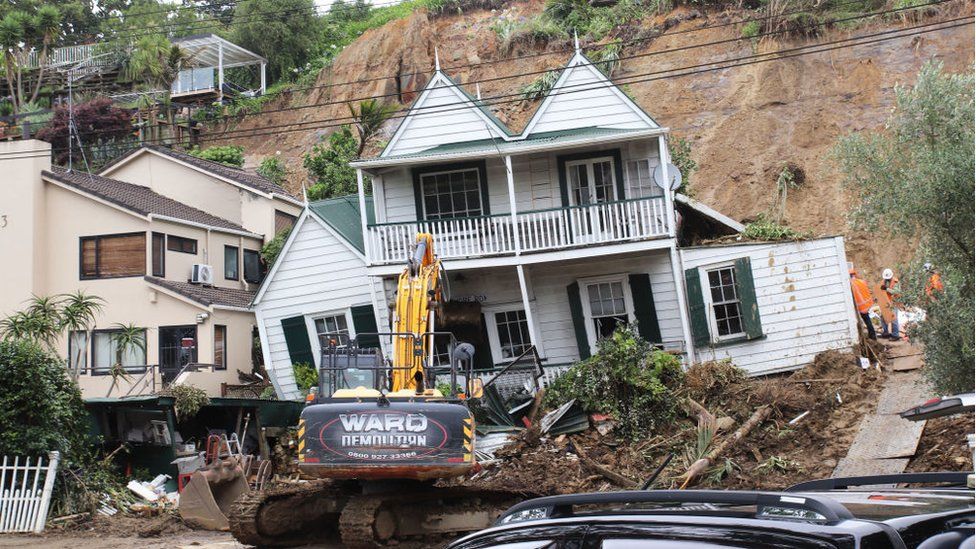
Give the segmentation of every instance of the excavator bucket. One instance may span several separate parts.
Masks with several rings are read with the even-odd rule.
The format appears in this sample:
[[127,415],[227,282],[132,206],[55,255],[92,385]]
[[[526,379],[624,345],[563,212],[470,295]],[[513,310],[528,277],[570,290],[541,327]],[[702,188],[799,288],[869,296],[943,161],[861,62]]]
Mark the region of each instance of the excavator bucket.
[[228,459],[215,464],[206,469],[195,471],[180,496],[178,509],[181,517],[185,522],[204,529],[224,531],[229,530],[228,514],[233,503],[242,494],[250,490],[242,470],[236,459]]

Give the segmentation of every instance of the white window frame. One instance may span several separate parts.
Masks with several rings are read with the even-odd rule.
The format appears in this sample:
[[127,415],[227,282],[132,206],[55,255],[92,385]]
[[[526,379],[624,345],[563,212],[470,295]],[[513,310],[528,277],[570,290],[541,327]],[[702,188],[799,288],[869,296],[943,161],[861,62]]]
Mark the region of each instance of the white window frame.
[[[658,198],[663,196],[663,190],[654,180],[654,171],[658,164],[656,158],[641,157],[624,160],[624,174],[626,181],[626,189],[630,199],[647,198]],[[643,191],[644,187],[631,176],[630,164],[644,164],[648,171],[651,193],[649,194],[633,194],[638,190]]]
[[594,325],[592,312],[589,301],[588,286],[594,284],[620,282],[623,290],[625,307],[629,323],[635,322],[636,318],[634,314],[634,305],[628,275],[626,274],[618,274],[596,277],[585,278],[577,280],[583,312],[584,322],[590,347],[591,354],[597,353],[597,336]]
[[317,312],[303,315],[306,321],[306,325],[310,340],[313,344],[314,353],[313,359],[315,363],[316,367],[320,367],[322,349],[315,323],[316,320],[325,318],[342,316],[345,318],[349,333],[349,338],[352,339],[356,337],[355,327],[352,321],[352,317],[351,308],[347,308],[321,312]]
[[[486,323],[487,332],[493,363],[497,365],[513,360],[514,358],[503,358],[496,316],[497,313],[503,313],[521,311],[525,311],[524,306],[520,303],[512,303],[508,304],[485,307],[482,310],[483,316]],[[528,344],[532,346],[531,335],[531,326],[528,326],[528,314],[526,314],[526,323],[529,330],[529,339]]]
[[[742,300],[740,295],[738,295],[738,273],[735,272],[735,261],[727,261],[698,267],[706,316],[709,328],[710,338],[712,342],[717,343],[729,340],[738,340],[746,337],[744,313],[742,306]],[[719,335],[717,321],[714,310],[710,283],[708,277],[708,271],[731,268],[735,279],[737,297],[739,305],[740,317],[740,327],[741,331],[733,334],[724,335]]]
[[479,203],[479,208],[480,212],[476,215],[455,216],[445,217],[442,215],[435,219],[430,219],[430,221],[437,221],[449,219],[460,219],[466,217],[479,217],[485,215],[485,209],[483,187],[486,183],[482,181],[480,168],[476,166],[475,167],[427,172],[422,172],[418,174],[421,205],[423,216],[423,221],[428,220],[428,215],[426,199],[424,178],[429,177],[435,177],[439,175],[470,172],[475,172],[478,182],[478,186],[477,190]]
[[[614,156],[609,155],[569,161],[565,162],[564,168],[569,201],[571,206],[582,206],[583,204],[574,203],[575,200],[571,181],[569,176],[569,172],[571,168],[582,165],[586,166],[588,181],[588,193],[590,184],[595,184],[594,169],[594,164],[609,161],[610,165],[611,187],[612,198],[606,202],[614,202],[622,199],[618,194],[618,183]],[[588,202],[587,205],[595,204],[595,202]]]

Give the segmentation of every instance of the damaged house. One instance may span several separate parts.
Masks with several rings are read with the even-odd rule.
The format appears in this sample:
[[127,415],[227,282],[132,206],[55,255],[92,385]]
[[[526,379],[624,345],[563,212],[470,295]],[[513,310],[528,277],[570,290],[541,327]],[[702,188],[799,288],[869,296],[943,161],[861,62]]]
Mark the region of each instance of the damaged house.
[[[578,50],[521,133],[515,133],[438,67],[380,155],[352,162],[359,176],[359,195],[308,204],[253,302],[267,367],[280,397],[297,398],[292,364],[319,364],[323,334],[356,334],[391,330],[390,302],[418,231],[433,234],[435,251],[444,262],[453,314],[442,316],[437,327],[475,345],[477,367],[487,369],[503,365],[534,349],[549,376],[594,353],[598,341],[623,323],[636,322],[643,337],[689,362],[728,358],[755,375],[800,368],[822,350],[849,347],[857,340],[857,324],[850,295],[843,240],[839,236],[797,242],[694,245],[707,239],[740,233],[742,225],[684,195],[665,189],[676,171],[668,161],[668,129],[658,124]],[[387,346],[387,342],[362,337],[358,344]]]

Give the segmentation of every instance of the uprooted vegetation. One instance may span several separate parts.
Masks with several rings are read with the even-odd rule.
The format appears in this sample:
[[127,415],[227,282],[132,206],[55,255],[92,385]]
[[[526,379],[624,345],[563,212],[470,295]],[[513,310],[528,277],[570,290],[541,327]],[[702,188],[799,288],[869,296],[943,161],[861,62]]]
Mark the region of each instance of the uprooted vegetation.
[[[658,488],[697,487],[780,489],[805,479],[827,477],[847,451],[862,417],[873,409],[884,376],[879,370],[861,370],[851,352],[828,351],[819,355],[811,365],[790,374],[767,378],[747,378],[745,372],[728,362],[710,362],[691,366],[678,384],[670,385],[647,412],[657,416],[629,426],[607,408],[600,411],[617,424],[613,432],[593,428],[573,435],[541,435],[537,426],[521,432],[511,444],[496,451],[494,461],[486,463],[483,470],[460,482],[485,487],[550,494],[639,487],[659,465],[671,459],[653,485]],[[591,411],[598,398],[588,402],[586,383],[568,378],[546,395],[547,410],[563,400],[559,395],[583,397],[584,407]],[[584,372],[583,364],[597,365],[607,359],[595,356],[575,368]],[[709,460],[698,465],[704,468],[689,479],[688,470],[705,457]],[[728,444],[735,431],[747,430],[737,444]],[[791,425],[790,420],[809,412]],[[640,362],[654,362],[647,355]],[[610,390],[603,398],[610,402]],[[575,393],[566,387],[579,387]]]

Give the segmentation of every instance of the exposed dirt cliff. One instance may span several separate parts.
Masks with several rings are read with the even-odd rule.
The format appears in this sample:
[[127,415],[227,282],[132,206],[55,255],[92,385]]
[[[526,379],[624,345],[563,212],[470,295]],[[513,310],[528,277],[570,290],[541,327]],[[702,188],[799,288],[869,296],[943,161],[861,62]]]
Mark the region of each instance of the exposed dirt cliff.
[[[629,91],[657,121],[691,142],[699,170],[691,176],[694,196],[736,219],[748,219],[772,207],[776,198],[776,179],[787,161],[801,167],[806,178],[801,188],[789,192],[785,221],[796,229],[821,234],[847,234],[849,256],[870,274],[906,258],[909,243],[885,241],[875,235],[850,233],[845,220],[849,204],[829,152],[839,135],[881,127],[893,104],[895,84],[911,84],[925,60],[940,59],[951,72],[971,71],[975,54],[972,25],[913,37],[692,75],[628,84]],[[252,161],[279,150],[294,174],[290,183],[296,187],[303,176],[300,157],[332,129],[326,120],[349,117],[345,101],[383,94],[409,104],[432,70],[436,45],[443,69],[464,84],[478,81],[485,97],[512,94],[536,77],[510,75],[559,67],[568,60],[570,44],[563,42],[503,51],[492,25],[501,17],[531,16],[543,9],[541,0],[527,0],[496,11],[475,10],[461,15],[431,17],[422,11],[367,32],[339,55],[331,68],[323,71],[311,91],[280,100],[234,126],[234,131],[290,124],[274,138],[229,136],[229,140],[245,146]],[[706,47],[687,47],[741,37],[740,25],[688,31],[748,17],[736,12],[704,13],[684,9],[648,20],[640,27],[667,29],[656,38],[623,48],[622,56],[648,54],[623,61],[614,79],[691,66],[811,43],[802,39],[754,44],[747,40]],[[514,129],[519,131],[538,103],[523,102],[495,105],[495,113]],[[815,40],[824,42],[911,24],[898,20],[883,26],[879,22],[850,31],[833,30]],[[942,9],[939,18],[973,13],[973,4],[967,0]],[[533,56],[515,61],[493,61],[526,54]],[[280,112],[266,112],[289,106],[294,108]]]

